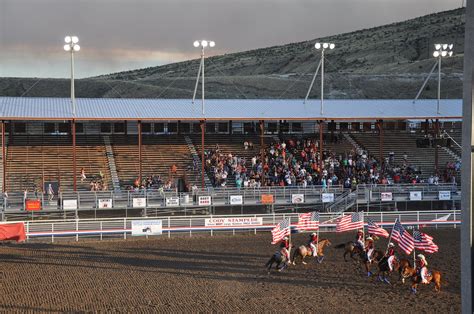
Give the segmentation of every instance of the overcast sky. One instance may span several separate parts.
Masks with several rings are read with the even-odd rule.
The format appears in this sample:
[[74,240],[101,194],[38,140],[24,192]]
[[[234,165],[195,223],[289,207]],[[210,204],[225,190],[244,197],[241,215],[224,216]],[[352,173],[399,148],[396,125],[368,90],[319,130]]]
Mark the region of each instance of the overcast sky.
[[0,0],[0,76],[43,77],[69,77],[69,55],[63,51],[64,35],[71,34],[79,36],[81,50],[76,56],[76,77],[84,77],[175,62],[199,57],[199,51],[191,45],[195,39],[210,39],[216,41],[216,47],[208,50],[208,54],[220,54],[307,40],[334,34],[342,33],[403,20],[431,13],[460,7],[462,0],[126,0]]

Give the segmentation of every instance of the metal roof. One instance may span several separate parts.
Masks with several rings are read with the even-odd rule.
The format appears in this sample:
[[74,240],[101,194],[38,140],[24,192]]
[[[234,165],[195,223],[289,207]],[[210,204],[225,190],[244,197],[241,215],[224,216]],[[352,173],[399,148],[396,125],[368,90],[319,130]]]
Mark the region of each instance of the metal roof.
[[[443,99],[440,103],[440,114],[437,113],[437,99],[419,100],[414,104],[411,99],[387,99],[377,100],[347,99],[328,99],[324,101],[324,114],[320,115],[320,100],[309,100],[305,103],[300,99],[205,99],[205,114],[201,114],[201,101],[196,101],[193,105],[191,99],[141,99],[107,98],[76,98],[76,120],[83,120],[241,120],[331,120],[420,119],[458,119],[462,117],[462,99]],[[0,115],[3,120],[69,120],[73,118],[71,100],[67,98],[0,97]]]

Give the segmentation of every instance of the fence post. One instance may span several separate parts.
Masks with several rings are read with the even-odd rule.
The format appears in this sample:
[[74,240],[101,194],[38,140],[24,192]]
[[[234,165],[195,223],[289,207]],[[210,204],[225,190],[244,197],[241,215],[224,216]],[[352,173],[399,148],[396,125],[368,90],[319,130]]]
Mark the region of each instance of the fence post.
[[[438,217],[438,213],[435,213],[435,218],[437,221]],[[437,225],[436,223],[435,228],[438,229],[438,224]]]
[[[211,236],[213,236],[213,229],[211,226]],[[210,219],[212,220],[212,215],[210,215]]]
[[170,217],[168,217],[168,238],[170,238]]
[[417,212],[417,220],[418,224],[417,225],[417,229],[419,229],[420,215],[419,217],[420,212],[418,210]]
[[100,235],[100,239],[102,242],[103,236],[103,224],[101,220],[100,223],[100,230],[101,230]]
[[189,225],[190,229],[189,227],[190,237],[192,237],[192,229],[191,231],[192,223],[192,218],[189,218]]
[[26,236],[27,242],[29,239],[29,225],[30,225],[28,221],[26,223]]
[[124,230],[124,239],[126,239],[127,238],[126,233],[126,218],[124,218],[124,228],[123,226]]
[[52,239],[51,237],[51,242],[54,243],[54,223],[52,223],[51,226],[51,233],[52,233],[51,235]]
[[78,242],[79,236],[78,232],[79,230],[79,220],[80,219],[76,218],[76,242]]
[[[255,227],[254,232],[255,236],[257,232]],[[254,217],[257,218],[257,216],[255,213]]]
[[453,211],[454,215],[453,216],[454,220],[454,224],[453,225],[454,229],[456,229],[456,221],[455,223],[456,219],[456,210]]

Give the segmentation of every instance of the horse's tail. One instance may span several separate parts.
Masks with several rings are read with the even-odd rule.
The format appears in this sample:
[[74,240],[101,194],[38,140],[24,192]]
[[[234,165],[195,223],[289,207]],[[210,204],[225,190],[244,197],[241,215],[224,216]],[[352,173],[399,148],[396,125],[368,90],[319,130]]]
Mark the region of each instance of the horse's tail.
[[336,250],[337,249],[343,248],[347,245],[344,243],[342,243],[335,246]]

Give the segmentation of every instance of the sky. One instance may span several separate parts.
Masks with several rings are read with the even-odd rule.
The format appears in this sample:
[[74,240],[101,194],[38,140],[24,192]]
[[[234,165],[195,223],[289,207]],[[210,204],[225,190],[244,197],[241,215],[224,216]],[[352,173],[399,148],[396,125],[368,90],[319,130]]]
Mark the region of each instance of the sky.
[[81,78],[199,58],[199,49],[192,47],[195,39],[206,39],[216,41],[216,47],[206,50],[206,55],[215,55],[302,41],[386,24],[446,10],[458,8],[462,5],[462,0],[0,0],[0,77],[70,77],[70,55],[63,50],[65,35],[78,35],[81,50],[75,54],[75,76]]

